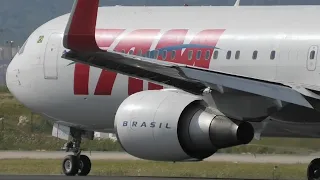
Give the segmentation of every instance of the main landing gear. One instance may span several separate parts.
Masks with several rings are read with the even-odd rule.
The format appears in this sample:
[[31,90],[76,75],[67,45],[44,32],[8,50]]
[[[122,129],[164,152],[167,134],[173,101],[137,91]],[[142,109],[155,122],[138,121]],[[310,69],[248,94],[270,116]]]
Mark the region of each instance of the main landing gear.
[[307,170],[307,174],[308,180],[320,180],[320,158],[319,158],[312,160],[309,165]]
[[66,156],[63,161],[62,166],[63,173],[68,176],[76,176],[74,175],[82,176],[86,176],[90,173],[91,169],[91,162],[89,158],[85,155],[81,155],[80,145],[81,143],[81,131],[77,131],[73,133],[72,134],[73,140],[67,143],[66,146],[66,151],[69,152],[71,151],[75,154]]

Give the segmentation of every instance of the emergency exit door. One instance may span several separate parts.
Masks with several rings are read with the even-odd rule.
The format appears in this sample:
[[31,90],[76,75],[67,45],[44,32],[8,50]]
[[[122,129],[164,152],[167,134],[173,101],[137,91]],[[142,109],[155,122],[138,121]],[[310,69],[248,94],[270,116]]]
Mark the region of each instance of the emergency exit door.
[[49,38],[46,48],[45,53],[44,62],[43,67],[44,65],[44,78],[47,79],[58,79],[58,61],[61,43],[61,39],[62,34],[57,33],[53,33]]
[[317,65],[318,51],[318,46],[311,46],[309,49],[307,61],[307,67],[308,71],[313,71],[315,70]]

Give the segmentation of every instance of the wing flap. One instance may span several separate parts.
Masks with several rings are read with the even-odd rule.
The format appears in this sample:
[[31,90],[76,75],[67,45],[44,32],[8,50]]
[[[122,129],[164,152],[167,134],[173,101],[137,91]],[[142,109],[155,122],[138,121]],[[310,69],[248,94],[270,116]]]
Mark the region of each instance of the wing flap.
[[309,108],[313,108],[308,101],[301,94],[290,87],[285,86],[281,84],[253,79],[220,73],[219,72],[205,71],[194,68],[186,67],[180,67],[181,70],[185,76],[191,79],[195,79],[200,80],[203,82],[238,90],[267,97],[304,106]]

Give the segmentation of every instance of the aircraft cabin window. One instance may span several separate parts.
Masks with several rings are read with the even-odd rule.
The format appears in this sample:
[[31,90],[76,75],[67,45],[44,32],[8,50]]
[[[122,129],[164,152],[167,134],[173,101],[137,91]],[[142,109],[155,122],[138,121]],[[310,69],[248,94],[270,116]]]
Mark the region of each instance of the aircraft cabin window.
[[313,49],[310,53],[310,58],[311,60],[315,58],[315,51]]
[[132,55],[134,51],[132,49],[131,51],[130,49],[129,54]]
[[150,51],[147,51],[146,53],[146,57],[150,58]]
[[276,59],[275,58],[276,53],[273,49],[273,51],[271,51],[270,58],[272,60]]
[[213,58],[216,59],[218,58],[219,52],[218,51],[214,51],[214,53]]
[[200,60],[201,56],[201,50],[198,50],[197,53],[197,58],[196,56],[197,60]]
[[159,51],[157,50],[155,50],[155,59],[158,59],[159,53]]
[[209,60],[210,58],[210,50],[208,50],[206,51],[205,60]]
[[150,58],[155,58],[155,57],[154,54],[155,56],[155,51],[150,51]]
[[192,60],[193,54],[193,50],[189,50],[188,55],[188,60]]
[[162,58],[163,56],[163,60],[166,60],[167,56],[167,50],[165,50],[164,49],[163,54]]
[[171,54],[171,60],[174,60],[176,55],[176,51],[174,49]]
[[240,50],[236,51],[235,55],[235,59],[239,59],[240,57],[240,51],[238,51]]
[[226,59],[230,59],[231,57],[231,53],[233,52],[229,51],[228,50],[226,57]]
[[258,53],[258,51],[254,51],[253,54],[252,59],[255,59],[253,60],[257,59]]

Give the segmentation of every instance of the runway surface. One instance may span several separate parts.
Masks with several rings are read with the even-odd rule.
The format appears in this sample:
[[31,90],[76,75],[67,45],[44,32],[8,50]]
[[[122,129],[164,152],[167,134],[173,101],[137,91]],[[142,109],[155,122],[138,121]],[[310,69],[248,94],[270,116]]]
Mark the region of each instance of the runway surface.
[[[0,179],[13,180],[185,180],[183,179],[192,180],[190,179],[195,180],[246,180],[244,179],[219,179],[199,178],[175,178],[157,177],[114,177],[92,176],[82,177],[76,176],[72,177],[60,176],[41,176],[43,175],[37,176],[5,176],[7,175],[1,176],[0,174]],[[263,179],[262,179],[260,180],[265,180]]]
[[[313,159],[319,157],[318,155],[301,156],[295,155],[256,155],[256,156],[248,154],[235,155],[231,154],[215,154],[204,161],[221,162],[233,162],[264,163],[271,163],[288,164],[305,163],[309,163]],[[186,179],[191,180],[212,180],[209,178],[186,178],[146,177],[122,177],[110,176],[112,177],[104,176],[92,176],[82,177],[78,176],[72,177],[68,177],[61,175],[53,175],[49,176],[45,175],[32,176],[14,175],[0,175],[0,180],[4,179],[9,180],[74,180],[138,180],[182,180]],[[0,159],[21,159],[25,158],[34,159],[61,159],[68,154],[71,154],[61,151],[52,152],[38,151],[0,151]],[[141,160],[123,152],[84,152],[81,154],[86,154],[93,160]],[[244,180],[246,179],[211,179],[213,180]]]
[[[241,155],[235,154],[216,154],[204,160],[206,161],[221,162],[233,162],[256,163],[273,163],[288,164],[305,163],[309,163],[314,159],[319,157],[319,155],[307,155],[309,156],[301,155],[302,156],[296,155],[262,155],[240,154]],[[34,159],[63,159],[66,155],[71,154],[61,151],[54,152],[32,151],[0,151],[0,159],[21,159],[25,158]],[[141,160],[126,153],[120,152],[84,152],[81,154],[86,154],[93,160]]]

